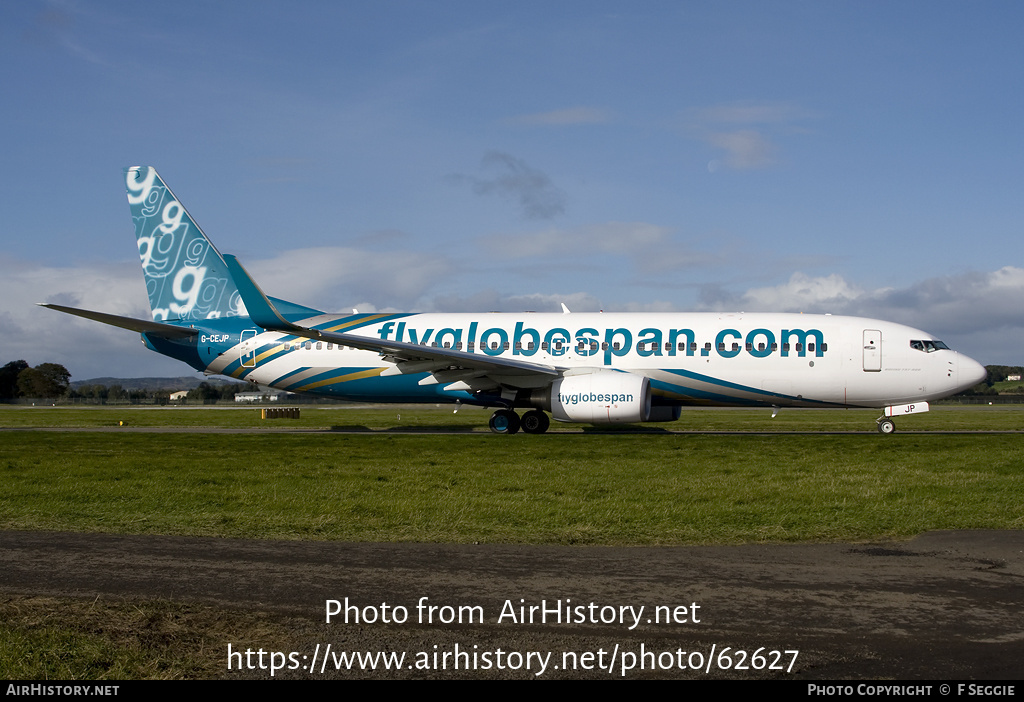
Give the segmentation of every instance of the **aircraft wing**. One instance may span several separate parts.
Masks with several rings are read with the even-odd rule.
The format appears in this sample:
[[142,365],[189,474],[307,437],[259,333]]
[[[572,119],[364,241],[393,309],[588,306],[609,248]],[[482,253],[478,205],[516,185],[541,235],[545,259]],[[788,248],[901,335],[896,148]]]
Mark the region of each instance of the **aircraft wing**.
[[46,303],[36,303],[41,306],[110,325],[143,333],[150,333],[169,338],[181,338],[195,335],[197,332],[194,328],[184,327],[152,321],[143,320],[59,305]]
[[224,254],[224,259],[252,321],[264,329],[286,333],[301,337],[331,342],[350,347],[378,352],[387,359],[397,363],[422,361],[440,364],[444,367],[481,371],[506,376],[540,375],[558,377],[564,369],[548,365],[506,358],[493,357],[451,349],[424,346],[404,342],[381,340],[350,334],[331,332],[294,324],[283,317],[259,286],[251,277],[234,256]]

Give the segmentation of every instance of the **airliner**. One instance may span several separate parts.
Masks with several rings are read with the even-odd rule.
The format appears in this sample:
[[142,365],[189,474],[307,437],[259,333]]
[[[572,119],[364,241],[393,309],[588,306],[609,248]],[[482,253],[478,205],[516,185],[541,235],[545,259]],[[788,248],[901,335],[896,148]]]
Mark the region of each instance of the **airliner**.
[[551,421],[603,424],[676,421],[683,407],[711,406],[881,409],[876,428],[885,435],[895,431],[895,417],[929,411],[929,402],[965,390],[986,378],[986,368],[925,332],[895,323],[857,317],[794,314],[644,313],[573,313],[563,304],[561,313],[418,314],[414,313],[332,314],[268,296],[234,256],[220,254],[152,166],[125,168],[125,183],[153,319],[143,320],[47,303],[45,307],[138,332],[147,348],[187,363],[195,369],[290,392],[362,402],[441,403],[495,408],[488,425],[497,434],[544,433]]

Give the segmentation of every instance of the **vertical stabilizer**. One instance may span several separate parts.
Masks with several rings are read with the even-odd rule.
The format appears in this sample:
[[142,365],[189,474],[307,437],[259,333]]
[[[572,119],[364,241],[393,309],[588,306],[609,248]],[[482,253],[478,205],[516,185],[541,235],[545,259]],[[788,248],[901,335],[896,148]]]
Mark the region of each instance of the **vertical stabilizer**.
[[221,255],[152,167],[136,166],[125,169],[125,181],[152,313],[154,320],[196,320],[241,315],[245,315],[245,308]]

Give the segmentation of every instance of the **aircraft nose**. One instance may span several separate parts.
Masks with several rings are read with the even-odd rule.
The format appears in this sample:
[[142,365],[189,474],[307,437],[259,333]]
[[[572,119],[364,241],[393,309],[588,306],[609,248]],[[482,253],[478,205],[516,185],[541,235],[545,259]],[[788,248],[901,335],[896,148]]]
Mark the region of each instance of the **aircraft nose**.
[[968,357],[961,354],[958,359],[958,390],[960,391],[968,389],[984,381],[988,376],[986,368],[979,363]]

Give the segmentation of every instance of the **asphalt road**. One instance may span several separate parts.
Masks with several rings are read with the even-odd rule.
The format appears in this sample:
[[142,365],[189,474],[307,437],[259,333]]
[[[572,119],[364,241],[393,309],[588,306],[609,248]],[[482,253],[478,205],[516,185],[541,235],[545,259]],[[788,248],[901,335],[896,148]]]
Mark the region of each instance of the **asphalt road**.
[[[44,595],[60,598],[156,598],[272,613],[287,624],[299,645],[275,677],[323,677],[358,677],[619,678],[624,677],[841,679],[1014,679],[1024,676],[1024,531],[932,532],[906,542],[873,544],[748,545],[720,547],[587,547],[296,542],[32,532],[0,532],[0,593]],[[401,670],[332,671],[335,655],[348,650],[406,653]],[[325,622],[328,599],[354,606],[352,610]],[[267,676],[252,656],[256,670],[233,673],[246,677]],[[530,606],[558,610],[563,621],[536,608],[530,623]],[[261,641],[239,641],[236,650],[260,648]],[[405,623],[367,623],[365,619],[402,618]],[[439,623],[462,613],[463,622]]]

